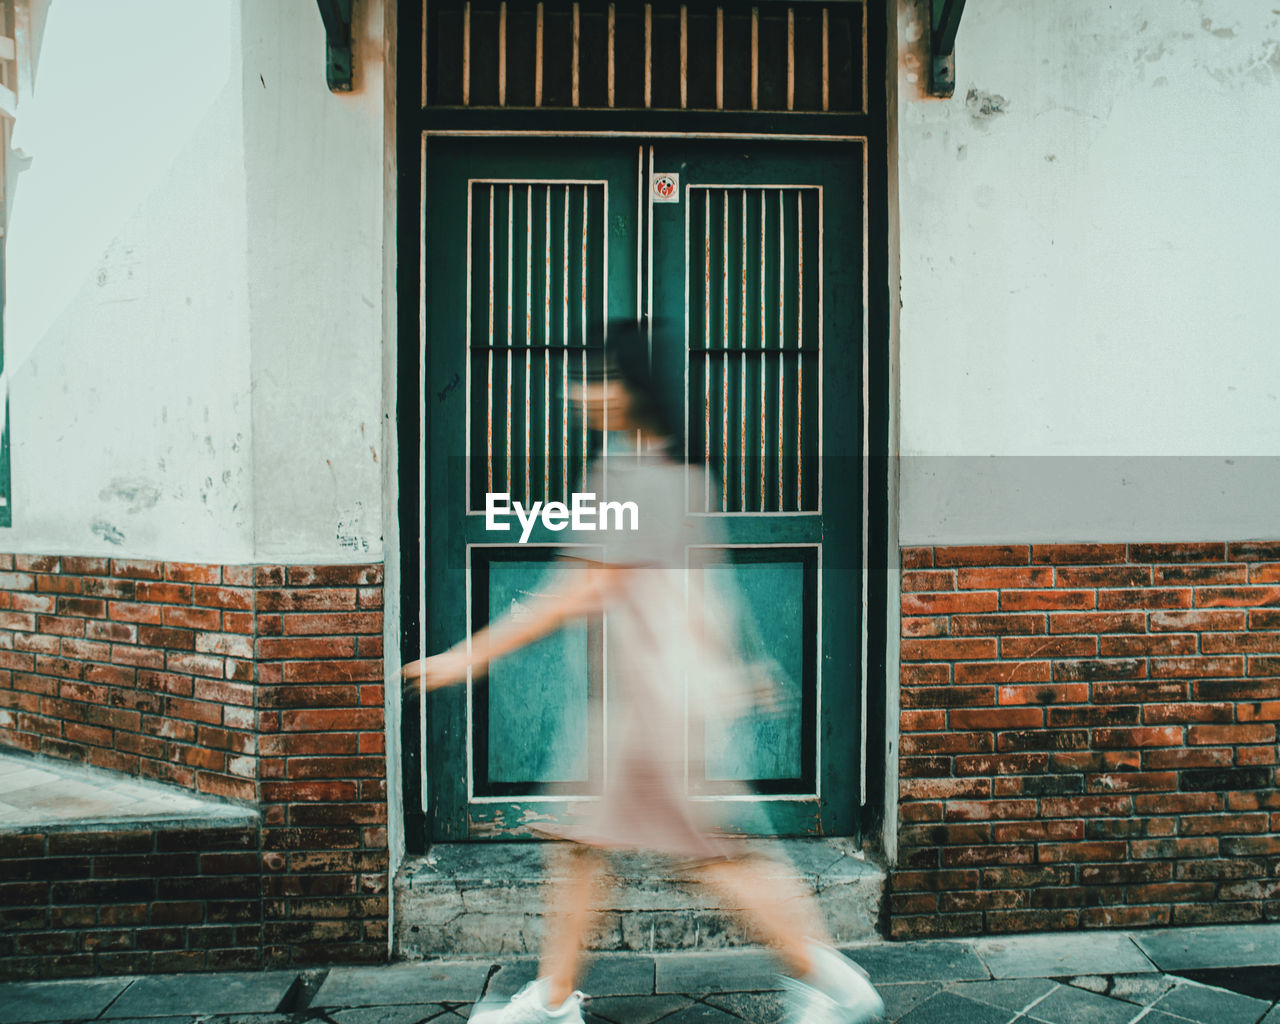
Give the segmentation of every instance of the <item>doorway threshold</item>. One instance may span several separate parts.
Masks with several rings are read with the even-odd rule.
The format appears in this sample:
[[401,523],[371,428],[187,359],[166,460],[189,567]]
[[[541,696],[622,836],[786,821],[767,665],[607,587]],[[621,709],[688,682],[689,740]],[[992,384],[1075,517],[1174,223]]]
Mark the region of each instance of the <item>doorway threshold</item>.
[[[560,844],[532,842],[435,844],[425,855],[407,858],[395,879],[395,954],[405,960],[464,954],[528,954],[538,951],[558,876],[564,876],[560,858],[550,856]],[[640,951],[709,950],[754,944],[742,920],[711,891],[693,881],[666,857],[631,853],[610,856],[613,884],[587,942],[594,951]],[[744,850],[771,858],[784,874],[815,894],[834,941],[843,944],[877,940],[887,873],[847,838],[741,839]]]

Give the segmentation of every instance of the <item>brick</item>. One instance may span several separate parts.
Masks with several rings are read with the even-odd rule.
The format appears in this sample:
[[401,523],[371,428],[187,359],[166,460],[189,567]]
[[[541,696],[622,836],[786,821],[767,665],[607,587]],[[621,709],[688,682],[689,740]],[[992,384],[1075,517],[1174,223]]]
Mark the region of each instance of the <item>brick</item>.
[[905,735],[900,738],[900,751],[902,755],[964,753],[989,752],[994,748],[991,733],[979,732],[946,732],[948,733],[924,734],[917,733]]
[[1209,610],[1197,609],[1192,610],[1154,611],[1150,618],[1150,628],[1154,631],[1201,631],[1205,630],[1238,631],[1246,628],[1247,612],[1232,610]]
[[904,569],[913,569],[928,568],[933,566],[933,548],[909,547],[900,549],[900,561]]
[[1032,546],[1032,560],[1037,563],[1043,563],[1056,565],[1079,564],[1103,564],[1124,562],[1126,555],[1126,546],[1122,544],[1048,544]]
[[1196,634],[1172,633],[1134,636],[1122,635],[1108,635],[1100,638],[1100,653],[1105,657],[1140,657],[1169,657],[1193,655],[1197,652],[1197,638]]
[[166,667],[169,671],[214,678],[221,679],[224,671],[224,663],[222,658],[210,655],[181,652],[171,652],[166,655]]
[[1145,704],[1142,709],[1143,721],[1148,724],[1187,724],[1209,722],[1225,723],[1233,721],[1235,705],[1225,703],[1197,703],[1183,702]]
[[1145,633],[1146,617],[1142,612],[1113,612],[1071,613],[1066,612],[1049,615],[1049,633],[1057,634]]
[[137,601],[156,603],[188,605],[192,602],[192,589],[191,585],[168,582],[141,582],[136,585],[135,597]]
[[1084,821],[1065,819],[1003,822],[993,826],[992,835],[996,843],[1021,843],[1055,841],[1079,841],[1084,839]]
[[1268,723],[1250,723],[1231,725],[1193,725],[1188,727],[1188,742],[1193,745],[1204,746],[1220,745],[1237,746],[1248,744],[1273,743],[1276,738],[1276,725]]
[[[37,615],[35,621],[35,627],[40,633],[83,638],[86,620],[82,618],[45,615]],[[0,628],[17,629],[24,629],[22,625],[16,623],[12,625],[5,625],[4,615],[0,614]]]
[[158,580],[163,579],[163,564],[155,561],[131,560],[113,559],[111,566],[111,575],[131,579]]
[[177,651],[194,651],[195,635],[191,630],[177,628],[147,625],[139,625],[138,630],[138,642],[143,645]]
[[132,624],[113,622],[86,622],[85,635],[86,639],[129,643],[136,643],[138,626]]
[[1248,566],[1247,578],[1249,582],[1257,584],[1273,584],[1280,583],[1280,563],[1268,563]]
[[235,612],[227,611],[222,613],[222,629],[223,633],[251,634],[255,633],[255,614],[247,612]]
[[[901,620],[901,637],[921,637],[944,636],[948,635],[948,619],[944,616],[923,617],[919,616],[903,616]],[[361,640],[373,640],[381,638],[368,637]],[[380,645],[375,653],[381,655]],[[368,654],[368,650],[361,653]]]
[[1060,707],[1052,707],[1048,710],[1047,723],[1050,728],[1076,728],[1100,726],[1112,727],[1139,724],[1139,707],[1083,704],[1074,706]]
[[1183,730],[1181,726],[1114,728],[1096,728],[1093,733],[1093,744],[1095,749],[1119,748],[1128,749],[1147,747],[1178,746],[1183,742]]
[[222,613],[215,609],[169,606],[162,609],[164,627],[179,628],[197,630],[215,630],[219,628],[221,621]]
[[1072,658],[1096,656],[1098,652],[1098,641],[1096,637],[1068,635],[1053,637],[1001,637],[999,647],[1001,659]]
[[1142,750],[1141,757],[1143,767],[1153,770],[1173,769],[1178,770],[1217,767],[1232,764],[1234,757],[1234,752],[1228,748],[1161,748]]
[[1265,813],[1242,813],[1199,815],[1186,815],[1181,818],[1179,824],[1179,833],[1186,836],[1205,835],[1224,835],[1257,834],[1266,832],[1269,827],[1269,816]]
[[1139,659],[1082,659],[1080,660],[1053,661],[1053,681],[1073,682],[1078,681],[1084,682],[1126,680],[1142,678],[1146,675],[1146,663]]
[[18,571],[44,573],[57,573],[61,571],[61,562],[57,556],[27,554],[14,554],[14,566]]
[[1046,797],[1041,800],[1040,807],[1041,816],[1057,818],[1089,818],[1111,816],[1129,816],[1133,809],[1133,798],[1127,795],[1117,794],[1100,794],[1098,795],[1076,795],[1060,797]]
[[1190,837],[1180,839],[1168,838],[1149,840],[1135,840],[1129,844],[1131,857],[1140,860],[1157,860],[1217,857],[1219,840],[1212,837]]
[[108,615],[114,621],[144,623],[158,625],[162,622],[162,610],[159,606],[134,602],[112,601],[108,603]]
[[1195,592],[1195,607],[1255,607],[1280,605],[1280,586],[1236,586],[1234,587],[1210,587],[1198,588]]
[[380,728],[382,724],[382,709],[340,710],[324,710],[300,709],[298,710],[286,710],[281,713],[281,728],[286,732],[309,731],[328,732],[334,730],[367,730]]
[[1002,661],[996,662],[959,663],[954,666],[954,680],[957,685],[1001,684],[1023,682],[1048,682],[1050,678],[1050,663],[1046,661]]
[[292,566],[287,568],[287,581],[290,586],[315,586],[326,587],[367,586],[380,583],[382,579],[381,565],[324,565],[322,566]]
[[902,708],[920,708],[993,706],[995,702],[995,688],[990,686],[978,687],[920,687],[903,690],[900,698]]
[[56,607],[56,597],[52,595],[39,595],[16,592],[8,593],[0,592],[0,597],[7,599],[8,609],[15,613],[27,612],[32,613],[52,613]]
[[989,592],[966,592],[962,593],[938,592],[907,594],[902,595],[902,610],[904,614],[923,615],[993,612],[997,609],[998,596],[995,591]]
[[380,680],[383,674],[383,666],[380,660],[353,660],[302,662],[285,662],[283,677],[286,683],[340,682]]
[[127,665],[140,669],[158,670],[164,668],[164,654],[163,650],[117,644],[112,646],[111,660],[113,663]]
[[1019,567],[981,568],[963,568],[958,570],[956,576],[957,588],[961,590],[1000,590],[1005,589],[1050,587],[1054,585],[1054,569],[1047,567]]
[[939,547],[934,549],[934,563],[936,567],[957,566],[974,566],[1025,565],[1030,563],[1030,547],[1025,545],[989,545],[979,546]]
[[251,685],[223,680],[211,680],[197,678],[194,683],[193,694],[195,698],[246,707],[252,706],[254,702],[254,690]]
[[349,732],[328,732],[324,733],[302,732],[289,732],[280,734],[263,736],[259,741],[259,752],[266,756],[311,755],[353,755],[359,753],[358,734]]
[[93,597],[119,599],[130,601],[134,599],[136,594],[136,583],[131,580],[122,580],[107,578],[90,578],[84,580],[81,587],[81,593],[87,597]]
[[1044,634],[1047,630],[1047,621],[1045,615],[1027,614],[991,614],[989,615],[957,615],[951,621],[951,630],[955,635],[978,636],[1006,636],[1036,634]]
[[1094,682],[1091,688],[1094,702],[1108,704],[1150,701],[1174,701],[1186,698],[1188,683],[1173,680],[1162,681],[1120,682]]
[[286,614],[281,617],[281,630],[283,635],[334,635],[380,634],[382,630],[382,616],[380,612],[349,612],[344,613],[304,614]]
[[1011,730],[1000,733],[996,738],[997,749],[1002,752],[1067,750],[1080,750],[1087,749],[1089,744],[1089,733],[1083,730],[1041,729],[1028,729],[1026,730]]
[[81,580],[77,577],[41,574],[36,576],[36,587],[39,592],[63,595],[78,595],[81,591]]
[[1265,657],[1253,656],[1248,658],[1248,676],[1275,676],[1280,677],[1280,657]]
[[1280,653],[1280,631],[1266,632],[1236,633],[1205,633],[1200,638],[1201,651],[1205,654],[1248,653]]
[[961,639],[950,638],[946,639],[920,639],[904,640],[901,645],[901,658],[906,661],[968,660],[973,659],[994,659],[997,655],[997,641],[993,638],[981,638]]
[[251,610],[253,606],[253,592],[249,589],[225,587],[201,586],[197,585],[193,587],[192,601],[196,606],[243,611]]
[[1280,701],[1260,702],[1249,703],[1236,705],[1238,720],[1242,722],[1257,721],[1280,721]]
[[252,641],[249,637],[210,632],[202,632],[195,635],[195,644],[197,652],[214,654],[239,658],[252,658],[254,654]]
[[928,591],[954,591],[956,587],[956,574],[954,570],[916,570],[914,571],[903,571],[901,579],[901,588],[904,593],[914,593]]
[[1090,590],[1054,589],[1050,590],[1005,591],[1000,593],[1000,611],[1005,612],[1034,611],[1082,611],[1094,609],[1098,596]]
[[1059,568],[1056,573],[1056,584],[1063,587],[1102,588],[1141,587],[1150,586],[1153,578],[1153,571],[1149,566],[1107,565],[1101,566],[1067,567]]
[[0,572],[0,590],[17,591],[34,591],[36,584],[35,576],[29,573],[9,572]]
[[951,666],[944,664],[903,664],[900,669],[900,681],[902,686],[931,686],[944,685],[950,682],[951,676]]
[[72,575],[87,575],[104,576],[110,573],[110,559],[101,557],[61,556],[61,571]]
[[1134,588],[1099,590],[1097,594],[1097,607],[1101,610],[1155,609],[1179,609],[1192,608],[1192,588]]
[[1149,543],[1129,545],[1128,561],[1133,562],[1194,562],[1221,561],[1226,558],[1226,544],[1222,542],[1198,542],[1194,543]]
[[1193,678],[1243,676],[1245,671],[1245,659],[1239,656],[1220,656],[1216,657],[1195,657],[1160,659],[1153,659],[1150,663],[1151,677],[1156,678]]
[[1199,585],[1212,584],[1223,585],[1247,583],[1249,579],[1249,569],[1244,565],[1175,565],[1173,566],[1157,566],[1154,571],[1154,579],[1157,585],[1188,583]]
[[952,709],[949,714],[951,728],[961,730],[983,730],[1000,731],[1008,729],[1041,728],[1044,724],[1044,713],[1041,709],[1033,707],[1007,707],[1003,708],[962,708]]

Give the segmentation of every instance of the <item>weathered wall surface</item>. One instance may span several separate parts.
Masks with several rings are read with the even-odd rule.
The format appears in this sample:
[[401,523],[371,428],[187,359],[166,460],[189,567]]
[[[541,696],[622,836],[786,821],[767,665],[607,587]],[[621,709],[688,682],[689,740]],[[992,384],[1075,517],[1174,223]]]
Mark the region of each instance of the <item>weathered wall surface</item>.
[[2,550],[222,562],[365,562],[381,558],[383,271],[383,3],[361,3],[356,91],[335,96],[325,86],[323,26],[313,4],[218,3],[193,6],[142,0],[121,9],[68,0],[50,7],[41,42],[34,93],[21,104],[14,143],[22,150],[11,209],[5,342],[11,418],[14,527],[3,536]]
[[898,119],[902,273],[901,354],[902,543],[1243,538],[1274,535],[1269,495],[1280,485],[1280,460],[1243,457],[1280,455],[1280,353],[1273,340],[1280,303],[1271,284],[1274,168],[1280,160],[1280,135],[1271,130],[1280,78],[1280,16],[1272,7],[1221,0],[1112,4],[1099,0],[1050,5],[994,0],[966,8],[956,47],[957,89],[950,101],[923,98],[925,3],[901,4]]

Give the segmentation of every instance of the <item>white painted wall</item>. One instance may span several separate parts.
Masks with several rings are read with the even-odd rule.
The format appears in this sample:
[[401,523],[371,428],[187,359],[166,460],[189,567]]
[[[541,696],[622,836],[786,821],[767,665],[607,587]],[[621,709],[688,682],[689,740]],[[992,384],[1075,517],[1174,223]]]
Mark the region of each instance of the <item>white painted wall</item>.
[[22,153],[10,206],[4,360],[10,406],[14,525],[0,537],[0,550],[210,561],[377,562],[382,556],[382,511],[384,154],[383,3],[358,3],[357,90],[334,96],[325,87],[323,25],[311,0],[205,2],[60,0],[47,8],[32,95],[21,99],[14,143]]
[[1280,152],[1280,15],[1269,5],[1227,0],[1041,3],[995,0],[967,4],[956,45],[957,89],[950,101],[925,98],[922,31],[927,3],[903,0],[899,16],[898,164],[901,225],[901,532],[903,544],[1002,541],[1191,539],[1278,536],[1275,495],[1280,487],[1280,290],[1274,286]]

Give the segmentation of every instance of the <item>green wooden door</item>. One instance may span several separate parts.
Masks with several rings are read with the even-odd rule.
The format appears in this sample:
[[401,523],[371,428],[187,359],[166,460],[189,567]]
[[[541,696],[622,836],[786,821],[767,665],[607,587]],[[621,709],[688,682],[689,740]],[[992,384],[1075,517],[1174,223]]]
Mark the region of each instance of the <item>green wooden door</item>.
[[[861,797],[864,263],[864,148],[858,144],[782,145],[736,142],[433,140],[428,148],[425,238],[427,490],[426,645],[441,650],[495,616],[515,611],[544,584],[556,547],[550,534],[517,546],[484,528],[485,493],[501,490],[522,501],[559,500],[582,485],[586,457],[599,446],[573,407],[571,385],[586,372],[586,342],[607,318],[649,315],[668,321],[676,364],[683,367],[689,455],[712,470],[714,484],[688,497],[690,512],[711,518],[720,543],[688,550],[689,571],[738,595],[751,654],[776,661],[784,699],[777,706],[690,737],[689,786],[696,799],[715,801],[729,828],[751,834],[856,834]],[[432,694],[422,726],[425,806],[430,840],[537,836],[540,826],[573,821],[600,789],[608,730],[587,719],[608,703],[607,623],[586,621],[492,666],[488,681]],[[755,795],[743,798],[732,780],[750,780]]]

